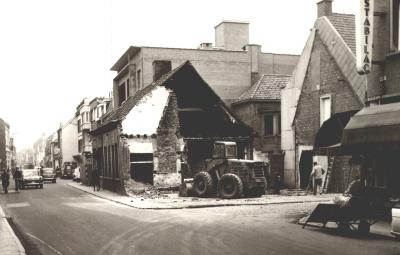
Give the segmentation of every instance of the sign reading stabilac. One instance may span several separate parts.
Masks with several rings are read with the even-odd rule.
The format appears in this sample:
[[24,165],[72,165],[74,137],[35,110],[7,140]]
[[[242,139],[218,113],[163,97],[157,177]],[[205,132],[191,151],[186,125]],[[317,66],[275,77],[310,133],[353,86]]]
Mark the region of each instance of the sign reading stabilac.
[[359,11],[356,16],[356,41],[357,47],[356,51],[357,59],[357,70],[359,74],[367,74],[371,71],[372,57],[373,30],[374,14],[374,0],[360,0],[360,7]]

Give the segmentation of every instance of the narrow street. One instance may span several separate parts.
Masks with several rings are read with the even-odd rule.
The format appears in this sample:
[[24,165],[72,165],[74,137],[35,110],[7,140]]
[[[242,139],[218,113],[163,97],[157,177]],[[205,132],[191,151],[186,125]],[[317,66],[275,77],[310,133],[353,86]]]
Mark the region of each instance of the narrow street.
[[8,195],[1,194],[1,204],[7,216],[12,218],[13,226],[23,243],[28,254],[332,254],[333,250],[338,254],[400,254],[400,243],[389,236],[371,235],[367,237],[341,236],[332,229],[324,230],[310,227],[305,229],[294,223],[301,214],[314,207],[315,203],[257,206],[222,207],[195,209],[165,210],[141,210],[121,205],[98,198],[65,185],[69,180],[58,180],[57,184],[45,184],[44,189],[29,189],[16,193],[12,190]]

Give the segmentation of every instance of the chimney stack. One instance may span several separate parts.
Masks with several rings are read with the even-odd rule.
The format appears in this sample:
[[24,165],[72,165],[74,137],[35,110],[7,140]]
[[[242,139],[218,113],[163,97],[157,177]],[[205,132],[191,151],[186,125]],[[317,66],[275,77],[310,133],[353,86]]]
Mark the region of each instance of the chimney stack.
[[249,22],[225,20],[215,26],[215,47],[221,49],[235,51],[243,51],[243,47],[249,43]]
[[318,10],[317,17],[319,18],[323,16],[331,16],[332,14],[332,4],[333,0],[322,0],[317,3],[317,12]]

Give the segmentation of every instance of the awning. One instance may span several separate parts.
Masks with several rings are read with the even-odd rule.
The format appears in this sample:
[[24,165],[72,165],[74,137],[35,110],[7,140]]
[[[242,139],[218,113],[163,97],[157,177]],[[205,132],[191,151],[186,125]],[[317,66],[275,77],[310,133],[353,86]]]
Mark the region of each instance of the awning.
[[314,149],[316,154],[319,155],[338,154],[341,146],[342,135],[344,128],[347,124],[352,116],[358,111],[356,110],[352,110],[346,112],[336,113],[323,123],[323,124],[318,131],[315,138]]
[[389,148],[394,146],[399,148],[400,142],[400,103],[389,104],[366,107],[353,116],[344,129],[342,140],[342,147],[347,150],[362,150],[380,148]]

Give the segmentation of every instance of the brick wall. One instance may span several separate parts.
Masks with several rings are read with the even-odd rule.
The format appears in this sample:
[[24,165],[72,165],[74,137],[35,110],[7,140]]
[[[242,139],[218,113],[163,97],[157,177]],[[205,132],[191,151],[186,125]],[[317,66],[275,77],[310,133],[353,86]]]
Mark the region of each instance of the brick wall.
[[[252,75],[251,52],[245,51],[230,51],[208,50],[169,48],[143,47],[139,53],[131,57],[131,65],[129,66],[130,88],[130,96],[137,90],[136,79],[135,75],[137,70],[141,69],[141,87],[148,85],[153,81],[153,60],[168,60],[172,62],[172,70],[189,59],[200,74],[219,96],[227,102],[238,97],[242,93],[252,85],[252,76],[255,77],[254,71]],[[263,53],[259,52],[257,67],[259,74],[271,73],[284,74],[291,74],[297,62],[299,55],[294,55]],[[128,78],[122,76],[115,80],[113,87],[113,92],[115,105],[118,105],[118,91],[117,86],[121,80]]]
[[[296,143],[303,145],[313,145],[315,136],[320,126],[320,96],[330,94],[332,106],[331,112],[334,113],[347,111],[357,109],[361,109],[362,107],[347,81],[342,74],[333,58],[331,57],[318,35],[316,35],[315,42],[313,46],[313,52],[319,52],[319,54],[312,54],[312,58],[319,58],[319,61],[311,60],[308,69],[300,97],[295,120]],[[315,79],[315,75],[310,70],[319,70],[319,81]],[[317,85],[320,85],[319,90]]]
[[336,156],[334,160],[333,167],[332,166],[333,171],[329,183],[328,188],[328,192],[337,193],[342,193],[346,190],[348,186],[355,178],[355,176],[360,175],[360,165],[350,164],[351,156]]
[[166,188],[179,187],[180,181],[180,175],[178,172],[177,159],[179,158],[179,154],[177,153],[180,149],[178,139],[180,137],[179,130],[179,122],[177,108],[177,99],[175,94],[171,92],[169,99],[168,105],[160,122],[159,128],[157,130],[157,147],[153,157],[157,158],[158,170],[154,175],[154,185],[160,188]]
[[255,135],[253,142],[253,146],[256,151],[265,152],[273,151],[278,153],[280,150],[280,136],[275,137],[263,137],[263,114],[269,112],[275,112],[280,114],[280,102],[275,102],[272,101],[268,102],[247,102],[234,105],[233,109],[239,118],[248,125],[254,129]]

